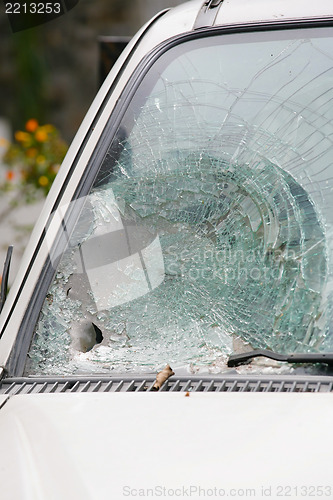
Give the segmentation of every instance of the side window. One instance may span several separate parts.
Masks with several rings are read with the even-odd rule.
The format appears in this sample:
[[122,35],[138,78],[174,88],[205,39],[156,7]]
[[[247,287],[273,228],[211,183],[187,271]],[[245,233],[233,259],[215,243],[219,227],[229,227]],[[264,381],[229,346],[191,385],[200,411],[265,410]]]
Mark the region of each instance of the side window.
[[176,367],[223,370],[226,356],[239,344],[272,348],[283,352],[332,349],[329,316],[332,300],[332,189],[333,86],[332,39],[328,30],[309,30],[217,36],[189,41],[171,49],[158,59],[141,82],[111,143],[55,275],[42,309],[29,355],[26,373],[63,373],[155,370],[169,361]]

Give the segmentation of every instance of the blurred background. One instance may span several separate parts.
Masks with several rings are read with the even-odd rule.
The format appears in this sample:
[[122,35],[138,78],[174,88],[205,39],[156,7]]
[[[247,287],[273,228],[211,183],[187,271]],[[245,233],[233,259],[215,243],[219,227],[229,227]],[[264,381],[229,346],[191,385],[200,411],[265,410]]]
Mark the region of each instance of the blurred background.
[[42,207],[44,200],[67,148],[74,136],[100,85],[100,63],[101,57],[99,36],[132,37],[141,26],[160,10],[180,4],[185,0],[81,0],[74,8],[64,15],[45,24],[13,34],[2,1],[0,5],[0,219],[0,276],[8,245],[14,245],[14,250],[10,278],[11,283],[17,271],[19,263],[34,223]]

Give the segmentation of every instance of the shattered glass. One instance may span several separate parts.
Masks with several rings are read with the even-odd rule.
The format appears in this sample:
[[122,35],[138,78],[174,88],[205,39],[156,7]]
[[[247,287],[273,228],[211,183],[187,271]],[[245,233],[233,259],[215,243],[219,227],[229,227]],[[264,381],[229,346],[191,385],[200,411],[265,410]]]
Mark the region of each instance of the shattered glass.
[[333,146],[333,38],[329,29],[216,36],[189,41],[171,49],[156,61],[138,88],[104,159],[97,178],[59,265],[41,312],[30,351],[26,372],[33,374],[158,370],[168,363],[174,368],[225,370],[226,356],[238,348],[267,348],[282,352],[311,352],[332,350],[332,298]]

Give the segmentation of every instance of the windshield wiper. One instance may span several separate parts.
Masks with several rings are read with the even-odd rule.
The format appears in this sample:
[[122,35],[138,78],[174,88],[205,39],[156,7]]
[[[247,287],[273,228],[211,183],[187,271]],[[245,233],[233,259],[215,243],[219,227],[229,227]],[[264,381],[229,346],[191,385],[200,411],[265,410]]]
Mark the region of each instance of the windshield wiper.
[[286,355],[277,353],[269,350],[259,349],[239,354],[230,355],[227,364],[229,367],[233,367],[250,362],[253,358],[260,357],[266,357],[278,361],[292,363],[321,363],[328,364],[333,366],[333,353],[303,353],[286,354]]

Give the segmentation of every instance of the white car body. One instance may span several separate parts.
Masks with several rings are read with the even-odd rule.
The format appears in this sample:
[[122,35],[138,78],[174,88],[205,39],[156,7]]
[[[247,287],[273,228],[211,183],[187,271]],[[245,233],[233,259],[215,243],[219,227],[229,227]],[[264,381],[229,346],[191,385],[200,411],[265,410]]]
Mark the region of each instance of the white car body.
[[[21,325],[39,279],[42,268],[61,224],[61,218],[51,216],[54,206],[68,207],[103,130],[127,82],[140,61],[165,41],[196,30],[200,32],[206,30],[204,13],[203,0],[192,0],[155,18],[134,37],[111,71],[97,95],[68,152],[28,244],[20,269],[8,295],[0,317],[0,374],[3,378],[0,399],[0,497],[5,500],[102,499],[179,497],[196,499],[208,497],[261,498],[333,498],[332,458],[333,439],[331,429],[333,418],[332,390],[333,377],[329,375],[309,375],[281,376],[275,380],[268,370],[264,376],[249,378],[245,370],[236,378],[231,375],[207,378],[192,377],[194,385],[187,385],[184,376],[180,382],[181,389],[163,390],[158,393],[131,388],[129,377],[118,378],[113,384],[95,376],[73,379],[71,389],[60,391],[61,377],[28,380],[7,372],[13,348],[17,341]],[[293,23],[333,23],[333,6],[331,1],[305,2],[301,0],[223,0],[214,10],[213,28],[259,27],[263,25],[283,28]],[[201,8],[203,24],[195,26]],[[70,169],[80,150],[75,169]],[[278,394],[269,391],[273,383]],[[227,392],[223,388],[224,383],[230,384]],[[153,379],[148,377],[146,384],[151,385]],[[117,394],[126,386],[126,392]]]

